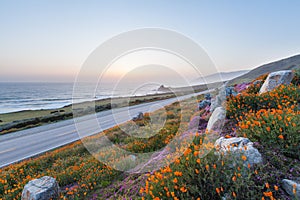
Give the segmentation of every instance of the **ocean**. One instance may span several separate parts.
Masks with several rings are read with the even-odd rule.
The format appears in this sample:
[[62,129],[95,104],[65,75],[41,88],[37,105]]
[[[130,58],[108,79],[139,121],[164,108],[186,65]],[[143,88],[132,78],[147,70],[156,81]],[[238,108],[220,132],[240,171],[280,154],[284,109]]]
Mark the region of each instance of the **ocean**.
[[[71,102],[82,102],[112,97],[131,96],[138,96],[159,93],[155,90],[160,86],[156,84],[148,84],[138,88],[135,83],[123,85],[114,88],[111,83],[107,83],[99,85],[95,91],[94,89],[96,84],[86,83],[81,84],[80,91],[76,91],[76,98],[73,99],[73,83],[41,83],[33,82],[35,83],[23,82],[0,82],[0,113],[7,113],[25,110],[30,110],[49,109],[60,108],[73,103]],[[96,92],[88,92],[90,91],[94,91]]]

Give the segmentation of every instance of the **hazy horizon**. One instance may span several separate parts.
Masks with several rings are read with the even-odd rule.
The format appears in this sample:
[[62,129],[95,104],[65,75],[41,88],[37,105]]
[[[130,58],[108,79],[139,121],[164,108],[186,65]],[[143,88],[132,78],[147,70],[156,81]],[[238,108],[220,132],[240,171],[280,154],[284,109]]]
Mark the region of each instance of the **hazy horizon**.
[[[187,36],[203,47],[220,72],[226,72],[252,69],[261,65],[298,54],[300,50],[299,26],[295,26],[300,18],[300,14],[297,9],[300,5],[300,1],[253,1],[243,2],[236,0],[228,2],[224,0],[220,1],[192,1],[186,2],[166,0],[162,2],[157,0],[145,2],[141,2],[137,0],[121,1],[56,1],[35,1],[1,1],[0,6],[0,19],[2,30],[0,40],[0,82],[73,82],[81,67],[91,52],[102,43],[113,36],[130,30],[148,27],[155,27],[173,30]],[[183,70],[184,66],[174,60],[173,66]],[[117,79],[123,75],[115,70],[111,76]]]

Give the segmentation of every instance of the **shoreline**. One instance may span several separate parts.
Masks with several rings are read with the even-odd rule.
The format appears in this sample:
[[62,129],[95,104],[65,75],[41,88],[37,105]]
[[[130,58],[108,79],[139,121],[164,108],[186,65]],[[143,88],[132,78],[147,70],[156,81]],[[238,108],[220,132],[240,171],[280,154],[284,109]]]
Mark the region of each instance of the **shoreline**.
[[[171,98],[176,95],[169,93],[160,94],[126,97],[120,97],[100,99],[93,101],[86,101],[78,103],[72,104],[67,105],[59,108],[51,109],[27,110],[20,111],[0,114],[0,135],[1,135],[38,126],[52,123],[64,120],[71,119],[73,116],[73,109],[82,109],[81,113],[76,112],[77,115],[81,116],[93,113],[93,109],[91,109],[91,105],[95,105],[94,112],[99,112],[112,109],[111,103],[115,101],[121,101],[128,100],[129,105],[136,105],[142,103],[161,100]],[[122,107],[126,104],[120,105],[120,104],[116,107]]]
[[51,109],[29,110],[0,114],[0,136],[5,134],[39,126],[69,119],[103,111],[108,110],[112,108],[118,108],[127,106],[138,105],[138,104],[162,100],[168,99],[173,97],[180,96],[188,94],[195,92],[200,92],[206,90],[210,87],[214,86],[222,83],[212,83],[207,85],[196,85],[189,87],[168,88],[164,91],[157,91],[163,93],[155,94],[150,94],[138,96],[118,97],[100,99],[93,101],[88,101],[67,105],[60,108]]

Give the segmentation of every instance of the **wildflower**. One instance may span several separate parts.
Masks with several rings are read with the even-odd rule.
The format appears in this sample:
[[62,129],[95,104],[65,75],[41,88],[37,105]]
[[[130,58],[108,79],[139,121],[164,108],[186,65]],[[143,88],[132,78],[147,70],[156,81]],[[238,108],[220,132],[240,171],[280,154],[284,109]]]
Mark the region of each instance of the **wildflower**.
[[195,157],[199,155],[199,151],[195,151],[194,154]]
[[207,165],[205,166],[206,170],[209,170],[209,165]]
[[176,171],[174,173],[175,176],[182,176],[182,172]]
[[171,192],[171,196],[174,197],[175,197],[175,193],[173,192]]
[[232,195],[235,199],[236,197],[236,193],[234,192],[232,192]]
[[278,191],[278,186],[274,185],[275,192],[276,191]]
[[185,187],[181,187],[180,190],[180,191],[184,193],[188,191],[187,190]]
[[216,191],[219,195],[220,193],[220,189],[218,188],[216,188]]
[[139,193],[142,193],[140,194],[144,193],[144,188],[142,186],[139,191]]
[[266,192],[262,193],[265,195],[263,196],[269,197],[273,196],[272,191],[268,191],[270,192]]
[[236,176],[233,176],[232,179],[232,181],[236,181]]
[[278,138],[283,140],[284,138],[284,137],[281,133],[278,137]]
[[266,188],[270,188],[269,183],[267,183],[265,184]]
[[174,178],[173,181],[175,184],[179,182],[178,181],[177,178]]
[[246,161],[247,159],[247,158],[244,154],[242,157],[242,160]]
[[271,129],[270,127],[266,127],[266,129],[269,133]]

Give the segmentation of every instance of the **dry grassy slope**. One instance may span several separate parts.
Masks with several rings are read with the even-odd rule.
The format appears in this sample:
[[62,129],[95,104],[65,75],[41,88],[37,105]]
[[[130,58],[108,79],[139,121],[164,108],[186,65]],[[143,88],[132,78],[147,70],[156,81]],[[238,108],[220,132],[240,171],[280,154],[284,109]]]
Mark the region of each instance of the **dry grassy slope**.
[[295,55],[297,56],[294,56],[277,61],[267,64],[261,66],[254,69],[243,75],[233,79],[230,82],[229,80],[229,85],[233,85],[239,83],[245,82],[249,82],[263,74],[270,73],[276,71],[293,69],[297,67],[300,67],[300,55]]

